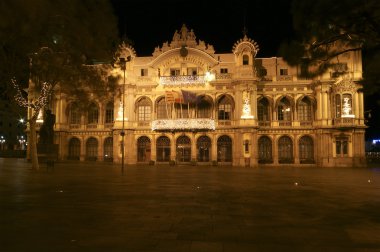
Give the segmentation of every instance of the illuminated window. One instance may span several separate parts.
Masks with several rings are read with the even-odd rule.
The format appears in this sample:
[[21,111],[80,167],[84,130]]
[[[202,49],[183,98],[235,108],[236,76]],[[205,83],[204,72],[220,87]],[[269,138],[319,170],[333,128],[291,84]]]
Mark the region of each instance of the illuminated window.
[[278,120],[281,121],[291,121],[291,108],[289,100],[284,97],[284,98],[281,99],[278,106]]
[[345,117],[353,117],[352,104],[352,95],[350,94],[345,94],[339,95],[341,94],[337,94],[335,95],[336,113],[336,118]]

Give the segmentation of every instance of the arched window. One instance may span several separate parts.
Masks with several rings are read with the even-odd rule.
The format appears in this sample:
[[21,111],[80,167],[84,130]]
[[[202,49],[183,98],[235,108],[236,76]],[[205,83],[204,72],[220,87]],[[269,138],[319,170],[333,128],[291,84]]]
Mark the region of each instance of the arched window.
[[146,162],[150,161],[151,147],[151,142],[149,138],[145,136],[142,136],[138,138],[137,143],[137,161],[140,162]]
[[80,158],[80,145],[81,147],[80,141],[79,139],[74,137],[70,139],[69,144],[68,159],[75,160],[79,160]]
[[304,136],[300,138],[299,143],[299,155],[300,163],[313,163],[314,161],[314,150],[313,139],[309,136]]
[[137,118],[139,122],[150,121],[151,119],[151,114],[152,110],[151,101],[146,97],[144,97],[138,101],[137,104],[137,114],[138,118]]
[[278,105],[278,120],[281,121],[285,121],[290,122],[291,120],[291,115],[292,111],[291,110],[291,106],[289,101],[287,98],[283,97],[280,101]]
[[270,138],[266,136],[261,136],[258,141],[259,159],[259,163],[271,163],[273,162],[272,153],[272,142]]
[[172,105],[170,104],[166,104],[165,99],[166,98],[160,98],[157,102],[157,119],[167,119],[169,114],[169,118],[171,118],[171,109]]
[[335,96],[336,108],[336,118],[340,118],[341,116],[341,101],[340,96],[341,98],[340,94],[336,94]]
[[98,107],[95,103],[91,103],[88,108],[88,113],[87,118],[88,120],[88,124],[97,124],[98,122],[99,111]]
[[352,95],[350,94],[343,94],[342,97],[341,105],[342,111],[342,117],[351,117],[349,116],[353,115],[352,104]]
[[299,122],[300,121],[311,121],[312,119],[312,108],[310,100],[306,97],[305,97],[300,101],[299,101],[297,109]]
[[243,55],[243,65],[249,65],[249,56],[247,55]]
[[105,123],[108,124],[113,123],[114,121],[114,106],[113,102],[108,102],[106,106],[105,115]]
[[170,140],[168,137],[164,136],[161,136],[157,139],[156,144],[156,149],[157,161],[160,162],[165,162],[170,161]]
[[261,122],[269,122],[270,120],[270,108],[268,100],[265,98],[263,98],[258,101],[257,109],[258,111],[258,121]]
[[200,100],[198,104],[197,105],[197,118],[211,118],[212,116],[212,101],[209,101],[212,99],[209,99],[205,96],[199,98]]
[[98,152],[98,142],[96,138],[92,137],[91,137],[87,140],[86,145],[86,159],[89,160],[95,161],[97,160]]
[[292,163],[294,162],[293,157],[293,143],[291,138],[287,136],[283,136],[279,138],[278,143],[278,153],[279,163]]
[[104,153],[104,161],[112,161],[113,159],[113,138],[111,137],[107,137],[104,141],[104,147],[103,145]]
[[218,102],[218,120],[230,120],[234,118],[232,118],[233,112],[233,102],[231,98],[225,95],[221,97]]
[[69,123],[72,124],[80,124],[81,122],[81,116],[79,108],[77,104],[76,103],[72,103],[70,106],[69,119],[70,117]]
[[220,137],[219,137],[217,141],[217,154],[218,162],[232,162],[232,141],[230,137],[225,135]]
[[178,162],[190,162],[191,160],[191,142],[188,136],[179,136],[176,142],[176,158]]
[[207,136],[200,136],[197,141],[197,152],[198,150],[197,157],[197,161],[202,162],[208,162],[210,161],[211,149],[211,141],[209,137]]

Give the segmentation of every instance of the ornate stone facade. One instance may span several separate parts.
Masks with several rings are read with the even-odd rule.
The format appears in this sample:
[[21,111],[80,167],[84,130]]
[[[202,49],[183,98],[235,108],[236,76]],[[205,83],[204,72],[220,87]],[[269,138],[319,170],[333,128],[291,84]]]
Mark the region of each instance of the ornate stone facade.
[[[337,78],[333,69],[317,79],[299,79],[300,68],[288,66],[283,59],[278,57],[264,58],[257,57],[259,49],[257,43],[246,36],[236,42],[231,53],[216,53],[213,46],[197,39],[194,32],[183,25],[173,36],[172,41],[163,43],[161,47],[156,47],[151,57],[138,57],[132,48],[124,44],[119,47],[118,57],[128,59],[125,70],[125,82],[120,78],[121,94],[111,94],[112,99],[92,102],[85,114],[76,109],[76,101],[72,101],[63,94],[58,94],[51,108],[56,116],[55,143],[59,145],[59,159],[98,160],[108,160],[121,163],[121,135],[123,118],[121,111],[124,105],[125,152],[125,164],[148,163],[180,163],[245,166],[284,166],[289,165],[312,166],[356,166],[365,165],[364,136],[365,131],[363,94],[359,82],[362,76],[361,52],[348,52],[337,59],[340,65],[344,63],[344,72]],[[185,92],[195,94],[196,99],[186,102]],[[117,74],[123,75],[123,70],[116,69]]]

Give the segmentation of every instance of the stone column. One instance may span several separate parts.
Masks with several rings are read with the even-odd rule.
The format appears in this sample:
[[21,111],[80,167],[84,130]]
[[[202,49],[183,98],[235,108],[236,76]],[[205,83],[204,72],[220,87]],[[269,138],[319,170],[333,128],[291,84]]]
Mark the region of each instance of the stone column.
[[273,136],[272,145],[272,149],[273,163],[274,165],[278,165],[279,164],[278,161],[278,142],[277,144],[278,139],[277,135],[275,135]]
[[104,154],[103,156],[104,150],[104,136],[100,136],[98,140],[98,155],[97,160],[102,161],[104,160]]
[[299,151],[298,138],[298,134],[296,134],[294,135],[293,144],[294,160],[295,164],[300,164]]
[[191,135],[191,160],[197,161],[196,160],[197,149],[196,146],[196,140],[195,133],[194,131]]
[[156,152],[156,137],[154,133],[151,137],[151,160],[156,161],[157,161]]
[[81,141],[80,156],[80,161],[84,161],[86,156],[86,141],[85,136],[81,136]]

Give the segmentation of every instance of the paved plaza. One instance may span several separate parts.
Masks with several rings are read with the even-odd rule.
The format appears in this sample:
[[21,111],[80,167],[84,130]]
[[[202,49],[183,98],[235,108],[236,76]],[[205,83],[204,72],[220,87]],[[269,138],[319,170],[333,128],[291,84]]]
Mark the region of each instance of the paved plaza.
[[22,159],[0,159],[0,251],[6,252],[11,251],[73,251],[182,252],[295,251],[380,251],[380,168],[302,168],[285,167],[281,168],[256,168],[200,166],[126,166],[123,175],[119,165],[103,163],[85,163],[67,162],[57,163],[53,170],[47,171],[43,164],[38,172],[30,170],[31,164]]

